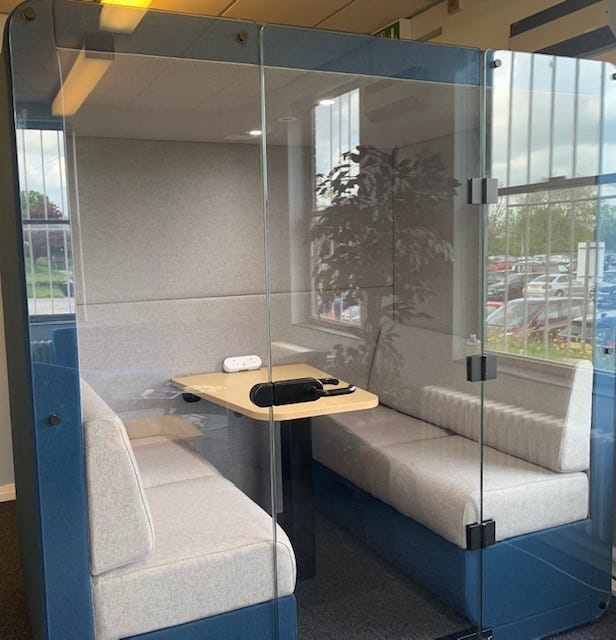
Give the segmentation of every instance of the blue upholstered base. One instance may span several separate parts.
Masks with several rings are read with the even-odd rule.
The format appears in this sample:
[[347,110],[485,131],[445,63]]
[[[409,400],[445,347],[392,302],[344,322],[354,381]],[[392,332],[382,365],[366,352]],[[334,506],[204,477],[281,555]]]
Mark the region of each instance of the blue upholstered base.
[[282,598],[209,617],[181,625],[131,637],[129,640],[271,640],[276,637],[282,640],[297,640],[297,630],[296,604],[294,594]]
[[[498,640],[531,640],[579,625],[600,617],[604,603],[609,602],[610,575],[600,569],[609,565],[609,545],[602,545],[591,535],[592,521],[586,520],[499,542],[483,551],[483,626],[492,628]],[[314,462],[315,504],[320,511],[363,541],[367,545],[468,619],[469,626],[477,624],[479,619],[480,551],[464,551],[415,521],[404,516],[390,506],[362,491],[329,469]]]

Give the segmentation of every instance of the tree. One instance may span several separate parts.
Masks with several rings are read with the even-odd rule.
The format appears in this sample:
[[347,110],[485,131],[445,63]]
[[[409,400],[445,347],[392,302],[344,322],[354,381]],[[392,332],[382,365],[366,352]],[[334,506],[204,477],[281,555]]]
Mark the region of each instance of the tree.
[[577,252],[577,243],[594,240],[597,217],[597,195],[595,187],[581,187],[557,190],[551,193],[547,190],[528,193],[518,197],[513,206],[506,207],[503,201],[490,209],[488,220],[488,254],[493,255],[526,255],[530,256],[547,253],[549,248],[551,254],[571,253],[573,240],[573,251]]
[[[52,261],[63,263],[65,259],[65,245],[64,228],[56,226],[51,228],[36,227],[32,225],[24,239],[27,249],[26,256],[31,250],[34,263],[41,257],[47,257],[48,251]],[[20,201],[23,220],[48,220],[53,223],[67,218],[57,205],[44,194],[34,190],[20,192]],[[70,259],[70,241],[67,239],[66,246],[69,254],[66,258]]]
[[[317,248],[317,260],[312,273],[315,286],[324,304],[331,304],[337,299],[352,297],[353,302],[361,305],[363,322],[361,327],[348,326],[348,330],[364,339],[357,347],[336,346],[335,355],[339,361],[369,366],[370,346],[375,338],[383,315],[395,316],[396,320],[407,323],[411,318],[428,317],[420,309],[422,303],[434,295],[434,291],[420,276],[423,269],[437,261],[452,261],[452,246],[446,241],[441,239],[425,224],[443,204],[453,198],[459,183],[448,176],[439,153],[415,160],[398,159],[399,150],[385,151],[372,146],[359,146],[343,155],[340,163],[326,175],[318,175],[317,202],[325,203],[323,209],[312,213],[311,241]],[[395,295],[384,294],[374,284],[392,286],[394,273],[404,273],[405,277],[396,281]],[[391,345],[383,345],[389,347],[392,363],[398,363],[398,356]]]

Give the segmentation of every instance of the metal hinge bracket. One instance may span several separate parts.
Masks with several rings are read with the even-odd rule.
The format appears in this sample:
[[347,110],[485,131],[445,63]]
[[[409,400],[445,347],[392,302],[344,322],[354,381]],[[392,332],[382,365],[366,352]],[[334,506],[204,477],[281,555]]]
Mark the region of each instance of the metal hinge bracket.
[[468,204],[496,204],[498,201],[498,180],[495,178],[472,178],[468,180]]
[[486,548],[494,544],[496,540],[495,537],[495,521],[491,519],[483,521],[481,524],[479,523],[470,524],[466,526],[466,534],[467,550],[476,550]]
[[495,355],[474,355],[470,356],[467,356],[467,380],[470,382],[486,381],[497,378],[497,361]]

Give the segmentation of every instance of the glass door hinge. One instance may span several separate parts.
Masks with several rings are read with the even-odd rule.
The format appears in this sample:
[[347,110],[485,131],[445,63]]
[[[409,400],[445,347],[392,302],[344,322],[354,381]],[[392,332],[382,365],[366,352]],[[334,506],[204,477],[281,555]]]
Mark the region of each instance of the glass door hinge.
[[497,361],[495,355],[473,355],[471,356],[467,356],[467,380],[470,382],[485,381],[497,378]]
[[468,204],[496,204],[498,201],[498,180],[495,178],[472,178],[468,180]]
[[470,524],[466,526],[466,534],[467,550],[476,550],[489,547],[495,543],[495,521],[491,519],[483,521],[481,524],[479,523]]

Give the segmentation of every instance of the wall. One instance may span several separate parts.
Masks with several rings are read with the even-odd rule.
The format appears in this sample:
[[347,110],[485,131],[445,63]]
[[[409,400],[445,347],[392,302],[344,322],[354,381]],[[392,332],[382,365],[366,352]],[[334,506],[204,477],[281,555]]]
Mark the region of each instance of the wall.
[[[0,410],[0,500],[13,498],[14,489],[13,485],[14,479],[10,429],[11,431],[8,389],[8,381],[6,367],[6,350],[3,337],[4,331],[2,307],[2,299],[0,295]],[[0,14],[0,33],[2,32],[6,19],[6,15]],[[0,47],[2,47],[2,42],[0,42]]]

